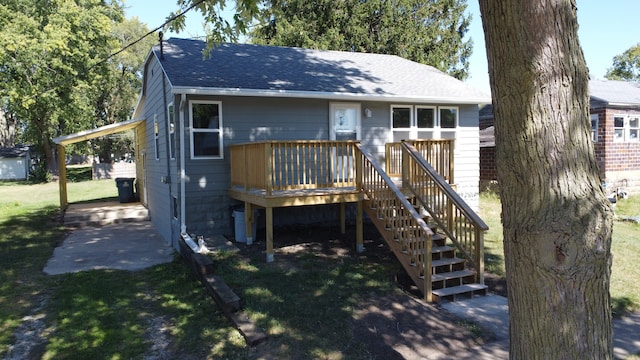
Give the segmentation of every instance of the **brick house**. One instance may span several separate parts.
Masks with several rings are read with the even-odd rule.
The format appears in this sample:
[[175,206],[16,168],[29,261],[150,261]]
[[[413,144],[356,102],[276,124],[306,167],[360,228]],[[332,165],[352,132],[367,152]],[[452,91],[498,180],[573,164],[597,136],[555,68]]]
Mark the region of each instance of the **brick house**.
[[[640,85],[632,82],[608,80],[590,80],[590,115],[596,158],[603,182],[614,188],[622,188],[631,193],[640,193]],[[493,133],[493,116],[492,105],[487,105],[480,110],[480,176],[481,182],[497,181],[495,161],[495,143]]]

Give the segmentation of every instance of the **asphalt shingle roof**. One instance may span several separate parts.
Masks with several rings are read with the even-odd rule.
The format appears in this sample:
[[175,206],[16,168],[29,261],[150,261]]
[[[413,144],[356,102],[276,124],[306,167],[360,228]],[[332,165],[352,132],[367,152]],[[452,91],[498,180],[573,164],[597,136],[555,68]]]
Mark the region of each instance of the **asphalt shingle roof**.
[[640,84],[633,82],[609,80],[590,80],[589,84],[591,97],[605,102],[612,105],[627,105],[631,106],[636,105],[640,105]]
[[244,44],[223,44],[215,48],[209,56],[203,57],[204,41],[172,38],[163,43],[162,55],[159,44],[153,48],[153,52],[160,62],[172,85],[178,88],[231,90],[236,92],[253,91],[286,94],[304,93],[405,99],[410,98],[418,100],[469,103],[490,102],[489,95],[432,67],[407,60],[397,56],[351,52],[317,50]]
[[27,146],[16,146],[18,147],[8,148],[0,148],[0,159],[5,158],[17,158],[26,156],[29,151],[29,147]]

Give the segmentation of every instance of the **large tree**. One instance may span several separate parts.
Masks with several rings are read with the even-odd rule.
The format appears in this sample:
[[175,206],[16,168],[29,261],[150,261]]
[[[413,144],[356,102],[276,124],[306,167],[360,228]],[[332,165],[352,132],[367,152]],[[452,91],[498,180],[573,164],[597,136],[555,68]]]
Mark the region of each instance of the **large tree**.
[[[94,114],[92,127],[97,127],[115,123],[128,119],[131,115],[140,92],[142,84],[142,67],[150,49],[157,40],[155,36],[144,37],[149,31],[146,25],[136,17],[113,24],[112,31],[117,49],[124,49],[108,59],[107,64],[109,71],[105,72],[100,78],[95,79],[92,87],[94,103]],[[119,135],[95,139],[91,141],[93,153],[98,155],[101,162],[107,162],[111,160],[111,154],[120,154],[133,151],[133,130]]]
[[341,1],[327,0],[308,1],[304,0],[269,0],[261,14],[261,24],[250,33],[252,42],[275,45],[332,50],[355,51],[397,55],[415,61],[433,66],[459,79],[465,79],[468,75],[468,59],[472,50],[472,40],[464,40],[471,18],[465,14],[466,2],[462,0],[436,0],[428,1],[406,0],[345,0]]
[[101,85],[100,79],[109,72],[108,64],[102,61],[115,46],[111,30],[113,24],[123,19],[122,7],[116,3],[108,3],[102,0],[52,0],[44,2],[23,0],[14,0],[0,4],[0,96],[6,104],[6,109],[19,120],[21,128],[21,141],[35,144],[46,160],[47,168],[53,172],[57,168],[52,139],[57,136],[89,128],[93,119],[95,87]]
[[577,35],[577,12],[575,0],[515,0],[507,1],[479,0],[485,35],[495,120],[498,177],[501,191],[504,245],[510,315],[510,359],[612,359],[612,332],[609,290],[611,261],[610,250],[613,212],[602,189],[590,134],[588,92],[588,73]]
[[612,68],[608,69],[606,76],[608,79],[617,80],[627,80],[640,81],[640,43],[638,43],[621,54],[617,55],[613,58],[613,63]]

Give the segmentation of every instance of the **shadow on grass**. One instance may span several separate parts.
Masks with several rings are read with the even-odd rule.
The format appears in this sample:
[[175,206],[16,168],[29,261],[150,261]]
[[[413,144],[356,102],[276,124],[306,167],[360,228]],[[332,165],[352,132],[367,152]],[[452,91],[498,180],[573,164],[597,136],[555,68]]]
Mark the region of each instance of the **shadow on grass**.
[[0,222],[1,229],[0,236],[0,290],[0,354],[6,352],[13,339],[13,332],[19,324],[19,320],[33,309],[41,305],[43,295],[47,290],[47,284],[46,277],[42,270],[52,253],[56,243],[64,235],[65,229],[59,224],[54,221],[58,214],[58,207],[50,206],[34,211],[26,212],[10,217],[4,217]]
[[173,262],[134,272],[108,270],[83,272],[58,276],[55,285],[56,290],[47,315],[55,325],[55,330],[48,337],[46,352],[47,358],[83,359],[94,358],[208,358],[212,346],[225,357],[242,358],[244,351],[244,341],[208,297],[194,277],[190,276],[179,259]]
[[612,314],[615,319],[622,316],[629,312],[634,310],[635,305],[632,299],[628,297],[625,296],[621,297],[612,297],[611,300]]
[[505,275],[504,270],[504,256],[501,254],[495,254],[485,250],[484,254],[485,268],[486,271],[502,277],[506,276]]
[[242,299],[245,311],[270,337],[268,346],[275,358],[331,358],[339,354],[348,358],[366,358],[372,356],[371,349],[361,347],[362,340],[353,336],[353,309],[362,301],[362,297],[376,297],[394,291],[396,285],[390,281],[392,264],[377,263],[355,257],[345,257],[338,259],[328,259],[310,249],[306,249],[297,254],[277,255],[275,263],[265,263],[261,255],[248,260],[228,254],[225,259],[219,259],[220,266],[217,271]]

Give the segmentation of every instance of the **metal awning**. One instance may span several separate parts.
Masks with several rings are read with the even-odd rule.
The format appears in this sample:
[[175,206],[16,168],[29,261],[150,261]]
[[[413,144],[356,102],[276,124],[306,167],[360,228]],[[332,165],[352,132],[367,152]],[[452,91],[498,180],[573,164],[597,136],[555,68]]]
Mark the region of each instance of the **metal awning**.
[[83,131],[68,135],[57,137],[53,139],[53,142],[62,146],[96,138],[132,129],[136,127],[146,119],[143,118],[136,119],[133,119],[122,122],[107,125],[94,129]]

